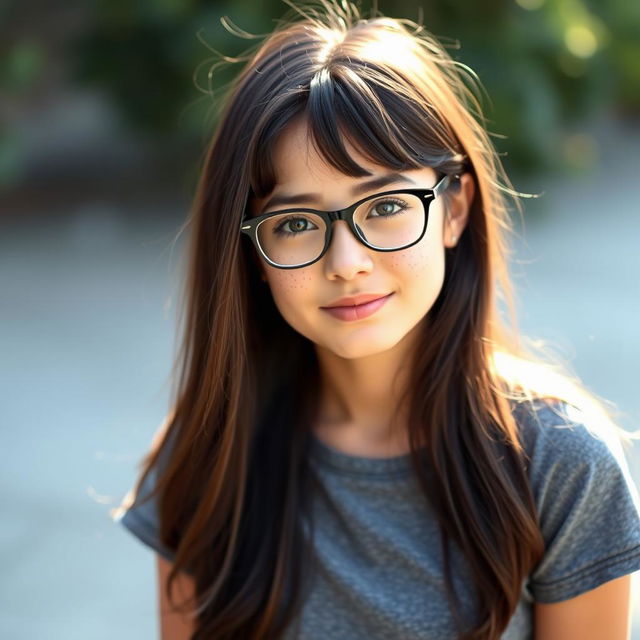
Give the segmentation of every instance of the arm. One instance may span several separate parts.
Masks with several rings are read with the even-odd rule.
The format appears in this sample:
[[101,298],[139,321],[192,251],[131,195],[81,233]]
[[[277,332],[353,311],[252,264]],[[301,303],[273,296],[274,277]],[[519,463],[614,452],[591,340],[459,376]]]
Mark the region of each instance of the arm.
[[550,604],[536,603],[534,608],[535,628],[535,640],[629,640],[631,621],[630,611],[631,591],[631,573],[619,578],[609,581],[596,588],[568,600]]
[[[167,579],[172,566],[170,562],[158,554],[157,557],[160,625],[161,640],[190,640],[194,627],[193,623],[180,613],[172,610],[166,592]],[[195,584],[192,577],[183,573],[174,582],[173,591],[174,599],[178,605],[195,594]]]

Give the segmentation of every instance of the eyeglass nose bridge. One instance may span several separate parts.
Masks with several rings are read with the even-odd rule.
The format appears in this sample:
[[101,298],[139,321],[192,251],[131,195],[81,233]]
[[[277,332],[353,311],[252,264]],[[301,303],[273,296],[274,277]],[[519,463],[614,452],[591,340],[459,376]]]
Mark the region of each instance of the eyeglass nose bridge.
[[342,210],[327,212],[329,223],[328,221],[326,232],[325,251],[329,248],[333,235],[333,224],[337,221],[341,220],[346,222],[349,228],[352,233],[360,243],[369,248],[371,248],[361,230],[354,220],[352,215],[355,213],[356,207],[352,206]]
[[328,217],[331,223],[339,220],[343,220],[349,224],[352,219],[355,209],[353,206],[342,210],[333,211],[327,212]]

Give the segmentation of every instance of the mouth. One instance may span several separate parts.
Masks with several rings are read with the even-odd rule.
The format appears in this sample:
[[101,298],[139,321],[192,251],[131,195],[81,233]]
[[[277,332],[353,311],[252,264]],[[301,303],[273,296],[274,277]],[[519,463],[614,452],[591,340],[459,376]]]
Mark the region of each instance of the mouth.
[[385,295],[357,304],[352,304],[340,306],[321,307],[322,310],[328,313],[337,319],[344,321],[354,321],[363,319],[372,315],[385,305],[388,300],[394,293]]

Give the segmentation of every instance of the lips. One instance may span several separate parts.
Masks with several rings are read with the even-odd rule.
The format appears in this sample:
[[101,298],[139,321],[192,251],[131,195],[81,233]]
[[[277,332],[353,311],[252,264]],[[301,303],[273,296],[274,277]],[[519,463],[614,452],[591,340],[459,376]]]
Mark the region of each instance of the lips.
[[[335,318],[344,321],[353,321],[362,320],[372,315],[385,305],[387,301],[394,293],[384,295],[376,294],[362,294],[358,296],[347,298],[343,298],[333,303],[333,306],[321,308]],[[359,304],[344,304],[345,301],[354,301],[352,300],[360,301]]]
[[359,294],[355,296],[349,296],[341,298],[322,308],[327,308],[346,307],[360,305],[385,297],[390,294],[379,293],[375,294]]

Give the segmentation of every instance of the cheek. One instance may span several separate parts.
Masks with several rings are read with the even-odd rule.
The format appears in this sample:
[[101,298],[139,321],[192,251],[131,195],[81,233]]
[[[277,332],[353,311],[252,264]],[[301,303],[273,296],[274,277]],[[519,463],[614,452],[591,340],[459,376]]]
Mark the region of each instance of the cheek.
[[428,252],[421,248],[412,247],[396,254],[392,254],[389,260],[389,266],[396,272],[401,273],[405,276],[410,277],[423,277],[426,269],[428,269],[432,257]]
[[269,285],[274,295],[286,297],[287,296],[296,295],[300,292],[309,289],[312,281],[312,277],[310,273],[306,273],[306,269],[284,270],[279,270],[273,269],[267,276]]
[[298,308],[302,308],[301,303],[309,297],[313,280],[313,276],[309,269],[301,268],[303,269],[287,270],[277,269],[270,267],[267,272],[267,282],[270,288],[275,304],[285,318]]
[[425,241],[399,252],[387,254],[387,263],[390,269],[407,281],[413,281],[418,280],[428,282],[440,280],[444,267],[444,250],[441,244],[435,242]]

